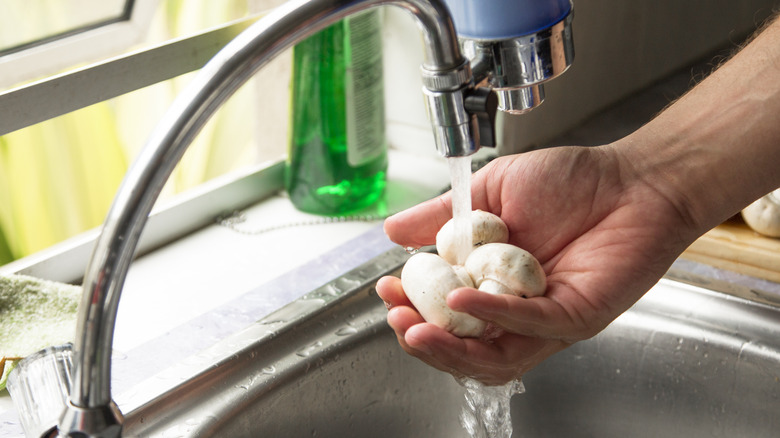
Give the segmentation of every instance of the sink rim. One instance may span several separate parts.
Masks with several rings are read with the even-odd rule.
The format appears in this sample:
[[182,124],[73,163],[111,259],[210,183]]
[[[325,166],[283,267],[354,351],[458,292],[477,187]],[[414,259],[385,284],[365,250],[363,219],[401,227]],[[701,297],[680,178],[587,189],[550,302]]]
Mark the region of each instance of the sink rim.
[[[372,288],[379,277],[398,272],[409,255],[398,247],[330,282],[274,312],[266,317],[139,385],[130,397],[121,402],[122,406],[132,406],[126,415],[126,430],[145,429],[156,422],[162,424],[183,411],[173,400],[194,391],[192,387],[214,378],[215,373],[228,374],[234,361],[261,356],[256,350],[273,344],[275,340],[292,336],[296,340],[300,335],[300,327],[341,308],[363,303],[365,314],[360,316],[361,328],[369,328],[362,335],[369,336],[379,330],[388,330],[385,321],[386,310]],[[687,329],[681,336],[695,337],[704,332],[724,337],[720,341],[738,348],[749,343],[769,351],[780,351],[780,340],[766,335],[780,331],[780,307],[763,302],[758,302],[693,285],[667,275],[628,311],[615,320],[618,324],[637,316],[675,321]],[[284,384],[285,375],[294,375],[301,370],[295,367],[307,366],[307,358],[301,358],[280,373],[256,380],[252,384],[270,391]],[[322,350],[337,348],[344,339],[320,334],[302,336],[303,339],[320,339]],[[264,357],[258,367],[267,366],[276,357],[295,355],[291,348],[278,349],[272,356]],[[751,339],[768,339],[775,342],[755,343]],[[760,329],[767,326],[778,328],[774,330]],[[182,382],[182,375],[191,376]],[[147,394],[159,394],[151,399]],[[167,407],[170,412],[161,412]]]

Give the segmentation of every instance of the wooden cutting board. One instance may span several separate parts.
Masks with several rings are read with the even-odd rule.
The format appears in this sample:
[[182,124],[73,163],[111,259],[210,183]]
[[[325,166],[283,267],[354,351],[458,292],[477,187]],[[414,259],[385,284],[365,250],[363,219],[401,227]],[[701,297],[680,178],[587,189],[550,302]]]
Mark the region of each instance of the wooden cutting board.
[[684,258],[739,273],[780,283],[780,238],[771,238],[763,236],[753,231],[739,218],[734,218],[713,229],[697,240],[681,255]]

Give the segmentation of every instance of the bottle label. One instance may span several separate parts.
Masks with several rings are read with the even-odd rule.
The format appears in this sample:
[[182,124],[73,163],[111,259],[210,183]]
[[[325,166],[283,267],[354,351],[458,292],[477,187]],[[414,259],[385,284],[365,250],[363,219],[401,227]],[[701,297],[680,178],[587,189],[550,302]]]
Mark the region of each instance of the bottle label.
[[345,92],[346,97],[347,147],[347,161],[352,166],[360,166],[381,155],[385,147],[385,127],[382,43],[380,28],[380,14],[376,11],[367,11],[347,19],[347,54],[347,62]]

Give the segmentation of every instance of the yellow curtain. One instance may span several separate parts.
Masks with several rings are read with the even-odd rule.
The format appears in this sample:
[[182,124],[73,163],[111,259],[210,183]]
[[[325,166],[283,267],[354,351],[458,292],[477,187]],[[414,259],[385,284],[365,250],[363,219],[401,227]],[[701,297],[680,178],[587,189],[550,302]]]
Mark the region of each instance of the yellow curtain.
[[[191,78],[190,74],[128,94],[0,137],[0,265],[42,249],[101,223],[130,161],[144,144],[149,134],[177,94]],[[179,192],[251,161],[253,156],[251,129],[245,124],[253,112],[254,96],[251,87],[244,87],[214,117],[199,136],[177,168],[166,189],[166,193]],[[158,13],[150,28],[150,40],[168,39],[187,34],[247,15],[247,0],[170,0],[162,2]]]
[[127,167],[126,157],[118,139],[114,117],[107,105],[99,104],[47,122],[0,137],[0,165],[3,177],[0,181],[3,194],[3,212],[0,220],[5,238],[12,255],[17,257],[32,253],[96,224],[105,213]]

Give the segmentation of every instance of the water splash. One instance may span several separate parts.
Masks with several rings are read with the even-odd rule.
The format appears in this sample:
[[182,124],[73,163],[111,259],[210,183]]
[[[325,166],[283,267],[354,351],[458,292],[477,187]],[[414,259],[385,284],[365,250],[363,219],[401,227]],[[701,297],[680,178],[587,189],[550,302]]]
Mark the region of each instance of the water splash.
[[461,424],[466,430],[471,438],[510,438],[513,432],[510,409],[510,403],[512,395],[524,393],[525,389],[523,384],[519,379],[502,386],[487,386],[475,380],[467,378],[462,378],[457,381],[464,387],[466,403],[460,415]]

